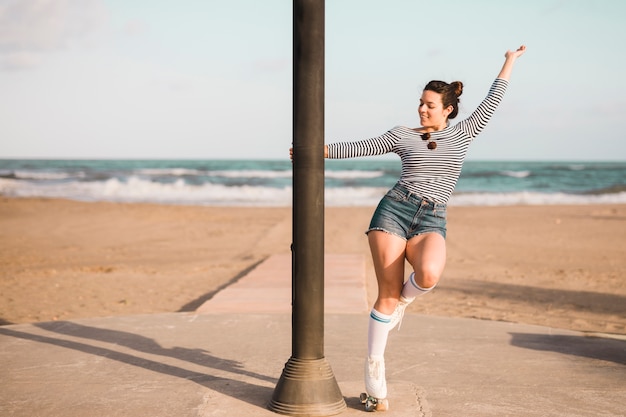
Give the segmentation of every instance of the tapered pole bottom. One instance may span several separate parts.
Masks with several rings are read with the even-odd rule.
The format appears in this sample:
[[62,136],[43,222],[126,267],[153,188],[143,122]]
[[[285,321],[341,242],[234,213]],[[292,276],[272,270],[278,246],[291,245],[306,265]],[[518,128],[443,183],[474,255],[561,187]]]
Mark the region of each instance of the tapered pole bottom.
[[295,416],[330,416],[338,414],[346,409],[346,404],[330,366],[325,358],[320,359],[308,360],[291,357],[286,364],[268,407],[272,411],[281,414]]

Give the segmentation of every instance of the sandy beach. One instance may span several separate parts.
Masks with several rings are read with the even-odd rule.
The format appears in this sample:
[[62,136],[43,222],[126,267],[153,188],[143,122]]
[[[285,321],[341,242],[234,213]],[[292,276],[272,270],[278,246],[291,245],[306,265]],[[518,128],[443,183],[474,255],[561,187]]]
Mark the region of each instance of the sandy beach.
[[[173,206],[146,204],[90,203],[50,199],[3,198],[0,203],[0,324],[6,324],[162,312],[192,311],[222,288],[242,276],[272,254],[289,253],[291,238],[291,208]],[[509,321],[590,332],[626,334],[626,205],[573,206],[449,207],[448,262],[441,283],[432,293],[410,306],[409,311],[430,315]],[[331,207],[326,209],[325,240],[326,254],[365,254],[369,305],[375,298],[376,284],[364,232],[373,207]]]

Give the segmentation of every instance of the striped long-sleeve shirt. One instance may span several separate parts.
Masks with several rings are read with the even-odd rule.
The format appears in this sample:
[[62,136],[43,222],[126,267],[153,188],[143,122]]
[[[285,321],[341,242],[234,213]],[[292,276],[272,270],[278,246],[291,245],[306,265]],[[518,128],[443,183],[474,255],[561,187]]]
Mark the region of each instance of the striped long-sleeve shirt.
[[[430,140],[422,140],[421,134],[410,128],[397,126],[380,136],[360,141],[328,144],[328,157],[335,159],[379,155],[390,153],[397,153],[401,159],[402,167],[399,183],[418,196],[439,203],[446,204],[453,192],[461,172],[462,166],[470,143],[484,128],[502,99],[508,85],[508,80],[497,78],[493,83],[487,96],[469,117],[440,131],[430,132]],[[431,141],[436,141],[437,145],[436,149],[428,149],[427,144]]]

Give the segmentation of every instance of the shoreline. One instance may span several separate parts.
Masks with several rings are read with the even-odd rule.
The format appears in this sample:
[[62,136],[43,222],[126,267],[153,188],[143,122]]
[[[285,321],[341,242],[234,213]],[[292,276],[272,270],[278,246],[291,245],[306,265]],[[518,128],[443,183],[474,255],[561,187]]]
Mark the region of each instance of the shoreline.
[[[193,311],[199,302],[244,274],[272,254],[289,253],[291,238],[291,207],[251,207],[191,206],[139,203],[80,202],[61,199],[0,197],[0,264],[3,272],[0,282],[0,324],[22,323],[95,317],[182,311]],[[622,274],[626,269],[626,204],[600,204],[594,205],[496,206],[449,206],[447,264],[440,284],[432,293],[412,304],[407,311],[428,315],[507,321],[596,333],[626,334],[626,284]],[[370,307],[375,298],[376,285],[364,231],[374,207],[327,207],[325,213],[325,253],[360,253],[366,258],[366,283]]]

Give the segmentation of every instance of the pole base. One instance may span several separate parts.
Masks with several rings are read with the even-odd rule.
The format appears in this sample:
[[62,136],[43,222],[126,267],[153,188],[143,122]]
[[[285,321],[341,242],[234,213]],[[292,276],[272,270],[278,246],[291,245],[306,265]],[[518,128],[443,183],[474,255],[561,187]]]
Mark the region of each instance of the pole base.
[[325,358],[308,360],[291,357],[287,362],[268,406],[270,410],[280,414],[295,416],[329,416],[338,414],[346,409],[346,404],[329,364]]

